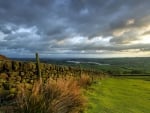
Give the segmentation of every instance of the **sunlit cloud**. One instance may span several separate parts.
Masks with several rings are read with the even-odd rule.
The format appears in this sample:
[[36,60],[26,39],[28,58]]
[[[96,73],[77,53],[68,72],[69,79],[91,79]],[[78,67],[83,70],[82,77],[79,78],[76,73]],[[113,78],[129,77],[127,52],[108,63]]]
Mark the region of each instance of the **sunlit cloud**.
[[130,25],[134,24],[135,20],[133,19],[129,19],[128,21],[127,19],[126,25]]
[[124,1],[116,0],[54,0],[23,0],[25,1],[17,0],[1,0],[0,3],[0,54],[6,55],[10,57],[29,57],[34,56],[34,53],[38,51],[42,57],[96,57],[118,57],[149,56],[150,46],[149,47],[150,41],[150,11],[150,0],[128,0]]

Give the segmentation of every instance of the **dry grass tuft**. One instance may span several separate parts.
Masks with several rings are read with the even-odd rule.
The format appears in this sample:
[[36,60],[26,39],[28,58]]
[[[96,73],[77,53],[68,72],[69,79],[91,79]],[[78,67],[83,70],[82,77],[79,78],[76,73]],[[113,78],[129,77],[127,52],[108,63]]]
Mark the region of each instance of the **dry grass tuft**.
[[92,84],[92,79],[87,75],[82,75],[78,82],[80,86],[86,88]]
[[65,79],[57,79],[57,81],[50,79],[45,83],[44,84],[41,80],[36,82],[33,86],[32,91],[28,91],[26,88],[22,87],[20,92],[17,97],[17,105],[15,111],[15,113],[81,113],[81,112],[83,109],[85,101],[84,97],[81,94],[80,87],[78,86],[76,81],[72,79],[67,80]]

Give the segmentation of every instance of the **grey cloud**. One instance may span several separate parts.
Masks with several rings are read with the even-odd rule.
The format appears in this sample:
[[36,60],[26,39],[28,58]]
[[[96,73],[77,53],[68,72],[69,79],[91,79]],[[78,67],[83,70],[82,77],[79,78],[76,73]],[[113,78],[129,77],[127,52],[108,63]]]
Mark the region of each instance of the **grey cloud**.
[[[142,51],[150,51],[150,45],[148,44],[139,44],[141,45],[137,44],[133,44],[135,45],[125,45],[121,46],[123,45],[108,46],[90,46],[89,48],[89,45],[87,49],[87,46],[85,50],[85,47],[82,47],[82,50],[88,51],[91,50],[93,51],[98,50],[108,51],[111,52],[111,51],[118,52],[129,50],[134,50],[138,49]],[[81,48],[76,48],[77,50],[81,50]]]
[[150,31],[147,31],[142,34],[143,35],[149,35],[150,33]]
[[129,30],[129,31],[122,34],[123,35],[117,36],[115,37],[110,40],[111,43],[122,44],[128,44],[133,41],[139,40],[139,38],[137,34],[136,35],[136,31]]
[[0,27],[0,31],[4,33],[5,34],[10,34],[11,33],[11,29],[7,29],[5,26],[1,25]]
[[[66,53],[75,53],[84,50],[88,51],[87,53],[93,50],[110,50],[118,51],[128,49],[125,45],[131,42],[139,39],[138,35],[134,29],[139,29],[145,25],[149,24],[150,14],[150,0],[128,0],[124,1],[120,0],[63,0],[22,0],[24,1],[18,0],[1,0],[0,3],[0,31],[7,35],[4,42],[0,40],[0,49],[3,48],[14,50],[19,48],[23,51],[24,50],[32,52],[39,51],[56,53],[59,49],[63,51],[69,51]],[[77,36],[88,37],[89,40],[99,36],[101,36],[104,38],[111,36],[110,45],[109,46],[99,45],[95,43],[84,43],[79,45],[77,44],[71,45],[66,44],[62,45],[58,45],[58,42],[70,38],[70,39]],[[21,28],[31,29],[34,25],[37,29],[37,31],[32,33],[32,31],[29,33],[24,32],[18,33],[14,33],[17,29]],[[113,32],[117,30],[123,30],[125,29],[129,29],[131,30],[118,36],[114,36]],[[130,25],[127,25],[126,22],[131,19],[135,19],[134,23]],[[9,30],[6,26],[10,24],[11,28]],[[130,48],[135,48],[134,46],[130,46]],[[85,41],[87,40],[85,37]]]

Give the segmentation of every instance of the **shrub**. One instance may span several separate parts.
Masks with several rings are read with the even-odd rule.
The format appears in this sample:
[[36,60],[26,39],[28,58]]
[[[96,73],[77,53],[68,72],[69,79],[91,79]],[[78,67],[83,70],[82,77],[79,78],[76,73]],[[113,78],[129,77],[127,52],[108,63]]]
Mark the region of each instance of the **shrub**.
[[27,90],[25,87],[20,88],[21,90],[17,97],[17,104],[15,109],[15,113],[80,113],[83,109],[85,101],[84,97],[81,94],[81,92],[79,86],[78,87],[77,82],[72,79],[70,80],[61,79],[57,79],[57,81],[55,81],[51,79],[50,79],[44,84],[42,81],[42,80],[37,81],[33,86],[32,91]]
[[92,79],[87,75],[82,75],[80,79],[79,80],[79,85],[82,87],[86,88],[92,84]]

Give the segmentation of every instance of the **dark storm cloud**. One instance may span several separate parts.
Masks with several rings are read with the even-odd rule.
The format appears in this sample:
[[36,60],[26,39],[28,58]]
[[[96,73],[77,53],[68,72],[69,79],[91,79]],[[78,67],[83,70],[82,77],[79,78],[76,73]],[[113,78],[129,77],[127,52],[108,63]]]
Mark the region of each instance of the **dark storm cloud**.
[[[150,0],[106,0],[45,0],[0,0],[0,49],[6,49],[17,50],[19,49],[32,52],[38,51],[42,52],[53,53],[63,51],[67,53],[76,53],[76,49],[80,52],[84,50],[109,50],[118,51],[128,49],[123,45],[139,39],[139,35],[145,34],[149,33],[147,29],[140,34],[136,32],[139,30],[143,30],[143,26],[149,25],[150,13]],[[103,38],[112,37],[111,39],[102,45],[95,42],[91,42],[94,38],[100,36]],[[80,35],[84,40],[82,44],[80,43],[74,44],[72,40],[68,46],[67,39],[73,39],[74,37],[78,38]],[[143,51],[145,46],[139,46]],[[62,46],[59,42],[64,43]],[[106,43],[110,43],[109,47]]]

